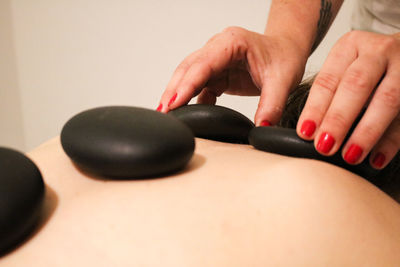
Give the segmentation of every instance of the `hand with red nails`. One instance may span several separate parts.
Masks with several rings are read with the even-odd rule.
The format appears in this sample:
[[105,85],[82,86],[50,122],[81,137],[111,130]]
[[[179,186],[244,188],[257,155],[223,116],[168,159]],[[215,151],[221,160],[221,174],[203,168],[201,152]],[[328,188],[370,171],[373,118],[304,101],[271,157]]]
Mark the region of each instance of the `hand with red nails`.
[[[257,111],[255,120],[257,125],[270,123],[274,124],[278,122],[290,89],[298,84],[302,77],[309,52],[302,50],[296,41],[286,38],[269,36],[253,32],[237,27],[229,27],[209,40],[204,47],[190,55],[178,66],[161,99],[161,111],[166,112],[185,104],[190,101],[193,96],[198,95],[197,103],[215,104],[216,98],[223,93],[237,95],[255,96],[261,95],[259,107]],[[262,120],[268,118],[267,122]]]
[[[256,126],[267,126],[276,124],[279,120],[290,90],[297,85],[302,76],[308,56],[320,43],[342,4],[342,0],[288,1],[272,0],[267,26],[264,35],[236,27],[230,27],[210,39],[204,47],[190,55],[179,65],[172,77],[163,95],[158,110],[165,113],[189,102],[191,98],[198,95],[198,103],[215,103],[217,97],[224,93],[240,95],[260,95],[259,105],[255,117]],[[342,150],[343,158],[350,164],[359,164],[371,151],[370,164],[378,169],[386,166],[400,149],[400,120],[399,116],[400,98],[400,46],[399,35],[387,35],[354,31],[343,36],[331,51],[311,89],[310,94],[297,126],[297,132],[300,137],[309,140],[314,140],[316,149],[322,154],[331,155],[339,150],[354,121],[363,108],[368,108],[348,140]]]
[[322,39],[338,11],[343,0],[286,1],[272,0],[266,30],[261,34],[237,27],[229,27],[209,40],[202,48],[188,56],[176,69],[161,99],[158,110],[162,112],[167,112],[189,102],[194,96],[198,95],[198,103],[214,104],[217,97],[224,93],[237,95],[256,96],[260,95],[260,100],[255,116],[255,125],[260,126],[274,125],[279,121],[289,93],[300,81],[304,72],[306,61],[312,50],[316,48]]
[[371,165],[378,169],[385,167],[400,149],[400,34],[394,35],[387,35],[358,31],[352,31],[341,38],[332,49],[311,88],[308,98],[297,125],[297,132],[300,137],[309,140],[314,140],[316,149],[322,154],[331,155],[339,150],[352,125],[362,110],[366,108],[366,111],[343,147],[342,154],[344,160],[350,164],[358,164],[371,152],[369,160]]

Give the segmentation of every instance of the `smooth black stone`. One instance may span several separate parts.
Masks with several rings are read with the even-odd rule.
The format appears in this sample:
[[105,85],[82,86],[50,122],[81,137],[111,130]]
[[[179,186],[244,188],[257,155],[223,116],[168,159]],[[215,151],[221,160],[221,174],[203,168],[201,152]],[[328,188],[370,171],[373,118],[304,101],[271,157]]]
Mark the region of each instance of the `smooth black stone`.
[[193,134],[187,126],[174,117],[151,110],[142,108],[123,106],[112,106],[91,109],[80,113],[73,117],[64,125],[61,135],[61,142],[64,150],[74,163],[86,171],[99,175],[117,179],[141,178],[158,176],[176,171],[184,167],[189,161],[193,155],[195,143]]
[[249,132],[254,126],[253,122],[241,113],[225,107],[214,105],[194,104],[196,105],[189,105],[178,108],[169,112],[169,113],[178,118],[191,128],[196,137],[231,143],[237,143],[248,144],[248,136]]
[[41,213],[44,196],[45,191],[41,173],[36,166],[31,160],[21,153],[7,148],[0,147],[0,253],[5,252],[21,242],[33,229],[39,218]]
[[372,168],[368,162],[368,157],[361,163],[357,165],[350,165],[344,161],[341,155],[341,148],[338,152],[331,156],[324,156],[318,153],[315,149],[312,141],[306,141],[298,137],[295,129],[275,127],[255,127],[249,134],[249,143],[257,149],[260,150],[272,153],[295,157],[315,159],[331,163],[371,180],[379,174],[379,170]]

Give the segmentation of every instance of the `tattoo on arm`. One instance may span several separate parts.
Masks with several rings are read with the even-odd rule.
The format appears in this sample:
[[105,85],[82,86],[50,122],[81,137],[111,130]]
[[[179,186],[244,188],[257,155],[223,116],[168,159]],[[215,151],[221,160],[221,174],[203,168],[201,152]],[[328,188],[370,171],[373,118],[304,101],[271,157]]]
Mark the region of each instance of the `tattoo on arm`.
[[332,16],[332,10],[331,12],[332,6],[332,2],[328,0],[321,0],[320,17],[318,21],[317,28],[317,34],[313,45],[311,51],[314,51],[318,46],[324,37],[330,25]]

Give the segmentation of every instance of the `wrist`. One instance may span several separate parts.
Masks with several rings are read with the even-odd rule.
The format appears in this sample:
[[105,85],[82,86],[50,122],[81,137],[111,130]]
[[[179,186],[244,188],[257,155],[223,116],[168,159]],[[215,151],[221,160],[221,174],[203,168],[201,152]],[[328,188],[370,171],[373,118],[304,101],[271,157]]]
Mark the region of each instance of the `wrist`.
[[282,37],[291,40],[299,46],[304,56],[308,57],[316,48],[322,40],[339,10],[343,0],[333,0],[319,1],[315,0],[303,1],[292,1],[272,0],[266,29],[264,33],[269,36]]
[[312,43],[305,39],[301,38],[299,38],[295,35],[293,33],[287,34],[281,32],[279,33],[272,33],[266,32],[265,34],[268,38],[272,38],[279,41],[280,42],[284,42],[286,47],[287,46],[291,47],[295,50],[296,50],[298,57],[305,61],[306,62],[311,53],[311,51]]

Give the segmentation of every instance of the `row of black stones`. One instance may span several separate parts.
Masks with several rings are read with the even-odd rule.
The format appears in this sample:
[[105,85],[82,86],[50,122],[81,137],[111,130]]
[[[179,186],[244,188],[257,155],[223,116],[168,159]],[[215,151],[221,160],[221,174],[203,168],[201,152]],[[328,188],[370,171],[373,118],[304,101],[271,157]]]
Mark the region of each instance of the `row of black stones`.
[[142,108],[123,106],[100,107],[82,112],[70,119],[64,126],[61,133],[61,143],[65,152],[78,167],[87,172],[114,179],[137,179],[164,175],[182,169],[189,161],[193,155],[195,146],[194,135],[204,138],[226,142],[239,143],[248,143],[248,133],[255,126],[246,116],[227,108],[211,105],[192,105],[185,106],[165,114]]
[[349,165],[341,158],[340,151],[330,157],[320,155],[315,149],[312,142],[305,141],[298,137],[294,129],[274,127],[257,127],[245,116],[229,108],[213,105],[187,105],[171,111],[168,115],[146,109],[131,107],[104,107],[85,111],[77,115],[67,122],[62,131],[61,138],[62,145],[65,151],[74,162],[83,169],[92,173],[113,178],[126,179],[157,176],[173,172],[184,167],[190,159],[194,150],[194,136],[223,142],[249,144],[260,150],[295,157],[316,159],[328,162],[344,168],[367,178],[374,178],[379,171],[372,168],[366,160],[358,165]]
[[312,142],[303,140],[299,137],[294,129],[275,127],[254,127],[254,124],[245,116],[238,112],[228,108],[219,106],[199,105],[188,105],[169,112],[184,122],[190,127],[197,137],[226,142],[250,144],[258,150],[294,157],[315,159],[327,162],[339,166],[364,177],[371,180],[376,177],[379,171],[371,167],[368,161],[368,157],[361,163],[357,165],[350,165],[345,162],[341,156],[340,151],[329,157],[323,156],[316,151]]

